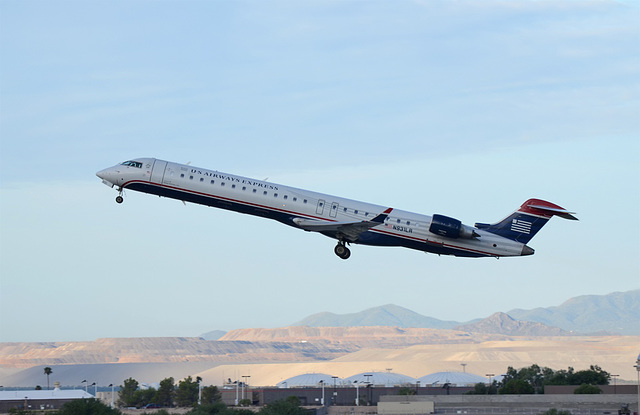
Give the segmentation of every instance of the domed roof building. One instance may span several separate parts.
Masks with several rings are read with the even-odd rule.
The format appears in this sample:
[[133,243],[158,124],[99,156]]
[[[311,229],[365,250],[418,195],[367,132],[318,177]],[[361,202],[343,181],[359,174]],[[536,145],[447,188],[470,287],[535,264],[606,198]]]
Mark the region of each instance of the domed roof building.
[[472,386],[478,383],[489,383],[489,378],[469,373],[459,372],[438,372],[424,376],[417,379],[420,383],[421,386],[442,386],[446,383],[448,383],[452,386]]
[[413,385],[416,383],[416,379],[402,374],[387,372],[366,372],[354,375],[344,379],[345,383],[353,383],[356,381],[360,384],[365,384],[368,382],[376,386],[383,386],[388,387],[408,385]]
[[[284,380],[280,382],[275,385],[279,388],[287,388],[310,387],[318,387],[321,381],[325,383],[325,385],[329,385],[333,386],[334,382],[334,378],[330,375],[321,373],[308,373],[306,374],[298,375]],[[343,379],[337,378],[335,380],[339,385],[342,380]]]

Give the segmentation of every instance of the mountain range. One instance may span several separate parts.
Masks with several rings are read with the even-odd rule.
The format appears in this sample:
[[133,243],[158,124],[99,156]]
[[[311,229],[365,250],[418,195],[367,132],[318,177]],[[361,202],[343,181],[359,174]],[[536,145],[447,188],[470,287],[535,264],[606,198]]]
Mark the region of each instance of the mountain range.
[[[623,292],[616,292],[605,295],[588,295],[571,298],[558,306],[529,310],[515,309],[505,313],[513,320],[524,321],[556,328],[556,335],[575,333],[582,334],[602,333],[629,335],[640,335],[640,289]],[[292,326],[333,327],[382,326],[448,329],[492,333],[497,333],[495,324],[477,325],[481,318],[467,322],[445,321],[425,316],[396,305],[389,304],[350,314],[337,314],[326,312],[314,314],[292,324]],[[554,335],[538,326],[537,330],[545,335]],[[506,321],[501,312],[499,320]],[[529,326],[525,331],[533,328]],[[494,323],[499,319],[494,318]]]
[[347,376],[359,372],[392,367],[413,376],[420,376],[430,372],[450,370],[462,361],[478,373],[497,373],[508,366],[523,367],[533,362],[555,368],[584,367],[594,364],[621,374],[621,378],[634,379],[636,372],[630,362],[635,362],[640,331],[640,290],[598,296],[575,297],[556,307],[495,313],[485,318],[464,323],[434,319],[395,305],[387,305],[351,314],[318,313],[286,327],[239,329],[228,332],[215,331],[206,334],[216,339],[196,338],[116,338],[77,342],[0,343],[0,383],[6,385],[35,385],[42,381],[42,367],[52,366],[57,380],[72,386],[80,379],[100,377],[102,384],[117,383],[130,376],[146,382],[156,382],[168,376],[185,376],[199,373],[210,382],[226,379],[233,373],[251,373],[251,379],[259,384],[272,386],[284,377],[311,371]]

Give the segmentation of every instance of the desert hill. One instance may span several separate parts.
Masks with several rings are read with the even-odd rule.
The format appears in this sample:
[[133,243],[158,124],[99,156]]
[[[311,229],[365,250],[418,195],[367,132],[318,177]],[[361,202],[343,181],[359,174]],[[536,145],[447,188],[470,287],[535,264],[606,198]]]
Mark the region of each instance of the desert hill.
[[[504,373],[509,365],[518,368],[535,363],[558,370],[571,366],[579,370],[595,364],[610,372],[620,375],[619,381],[635,379],[634,363],[638,353],[639,336],[600,336],[522,337],[499,335],[479,335],[466,333],[466,340],[454,343],[417,344],[401,347],[365,347],[348,352],[346,345],[329,345],[313,344],[311,340],[300,342],[268,342],[224,341],[220,343],[237,343],[237,351],[246,346],[244,354],[212,354],[213,349],[219,352],[225,350],[219,345],[209,347],[208,343],[219,343],[195,338],[142,338],[143,348],[154,356],[155,362],[123,363],[124,359],[108,364],[62,364],[40,359],[31,359],[39,362],[32,367],[9,373],[0,373],[0,382],[4,385],[28,386],[43,385],[42,367],[49,366],[53,368],[53,381],[61,381],[63,385],[81,387],[78,383],[81,379],[96,379],[101,385],[121,383],[130,376],[143,383],[156,383],[167,377],[181,379],[189,375],[202,377],[206,384],[220,385],[228,378],[237,379],[239,375],[250,374],[252,385],[273,385],[289,377],[305,373],[320,372],[342,377],[369,371],[384,371],[391,368],[394,372],[416,377],[439,371],[461,371],[460,363],[465,363],[467,372],[482,375],[486,373]],[[100,344],[109,344],[114,348],[111,355],[143,358],[144,354],[135,347],[135,339],[128,339],[122,344],[116,339],[100,339]],[[73,353],[73,345],[61,344],[58,358]],[[0,356],[7,361],[7,344],[0,344]],[[324,358],[318,358],[317,350],[335,350]],[[356,344],[356,332],[348,333],[350,346]],[[23,355],[16,361],[24,363],[30,360]],[[386,331],[381,338],[391,339],[390,333]],[[17,348],[26,352],[29,348],[22,344]],[[409,339],[416,338],[415,333],[409,332]],[[298,327],[288,334],[299,334]],[[14,348],[14,358],[19,357]],[[171,344],[180,348],[171,349]],[[321,330],[317,334],[328,333]],[[159,343],[154,349],[156,339]],[[258,350],[269,353],[260,354]]]
[[559,306],[529,310],[516,309],[506,312],[515,319],[537,322],[575,332],[590,333],[606,331],[610,333],[636,335],[640,335],[640,289],[623,292],[616,292],[606,295],[588,295],[575,297],[566,301]]
[[[616,292],[605,295],[580,296],[568,300],[559,306],[529,310],[515,309],[505,313],[516,320],[539,323],[573,333],[589,334],[606,332],[610,334],[633,335],[640,335],[640,289],[623,292]],[[404,328],[410,327],[451,329],[476,323],[479,319],[475,319],[468,322],[445,321],[421,315],[400,306],[390,304],[348,314],[336,314],[328,312],[317,313],[291,324],[293,326],[330,327],[377,326],[392,326]],[[550,331],[544,335],[553,335]]]
[[208,361],[225,362],[270,361],[297,361],[330,359],[353,351],[353,347],[343,347],[338,344],[322,343],[279,342],[223,341],[209,341],[199,338],[172,338],[109,338],[86,342],[26,343],[0,343],[0,365],[6,367],[28,367],[38,365],[48,365],[118,363],[159,363]]
[[185,337],[131,338],[106,338],[88,342],[0,343],[0,366],[22,368],[39,365],[67,364],[143,363],[199,362],[204,361],[227,362],[308,361],[334,359],[365,348],[382,348],[397,349],[422,344],[447,344],[470,343],[494,340],[509,340],[508,336],[497,334],[469,333],[461,331],[418,328],[378,327],[301,327],[297,326],[272,329],[242,329],[230,331],[216,341]]
[[467,332],[452,330],[444,330],[424,328],[406,328],[382,326],[350,327],[322,327],[293,326],[284,328],[266,329],[244,329],[232,330],[219,340],[226,341],[240,341],[263,342],[283,341],[288,342],[303,342],[342,345],[352,351],[370,347],[398,348],[418,344],[467,343],[489,339],[495,339],[501,336],[479,334],[474,341]]
[[328,327],[376,326],[387,326],[404,328],[408,327],[450,329],[461,323],[450,321],[445,321],[421,315],[410,310],[393,304],[389,304],[383,306],[375,307],[355,313],[345,314],[336,314],[329,312],[323,312],[311,315],[290,325],[295,326]]
[[457,330],[476,333],[491,333],[518,336],[564,336],[572,334],[557,327],[551,327],[541,323],[535,322],[516,320],[507,314],[503,313],[494,313],[494,314],[482,320],[475,323],[457,326],[454,328]]

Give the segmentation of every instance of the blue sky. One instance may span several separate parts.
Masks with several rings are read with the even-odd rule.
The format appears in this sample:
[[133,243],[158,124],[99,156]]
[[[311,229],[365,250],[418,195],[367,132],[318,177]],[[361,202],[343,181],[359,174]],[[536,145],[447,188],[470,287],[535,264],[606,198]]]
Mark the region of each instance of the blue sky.
[[[285,326],[315,312],[351,313],[390,302],[439,319],[464,321],[502,311],[558,305],[570,297],[640,288],[640,9],[635,3],[610,1],[183,1],[3,1],[0,9],[0,341],[90,340],[101,337],[196,336],[213,329]],[[428,214],[442,213],[468,223],[499,221],[530,197],[543,198],[579,213],[580,223],[554,219],[528,244],[537,250],[533,257],[494,260],[439,257],[403,249],[354,246],[348,262],[333,255],[334,241],[265,220],[127,191],[124,205],[114,203],[116,192],[102,185],[94,172],[127,159],[144,156],[160,158]]]

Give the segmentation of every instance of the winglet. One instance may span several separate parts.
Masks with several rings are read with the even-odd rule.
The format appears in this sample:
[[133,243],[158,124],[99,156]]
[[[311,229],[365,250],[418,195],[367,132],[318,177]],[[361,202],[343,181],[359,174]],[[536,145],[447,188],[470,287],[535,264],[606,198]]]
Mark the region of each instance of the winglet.
[[393,209],[394,208],[388,208],[382,213],[377,216],[371,220],[371,222],[382,223],[384,222],[389,215]]

